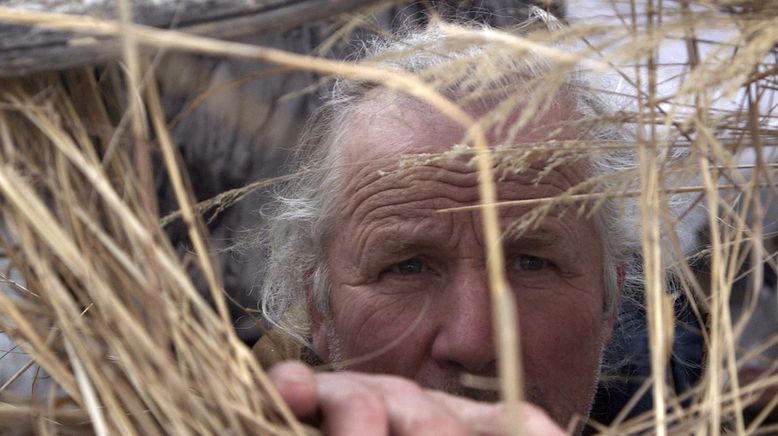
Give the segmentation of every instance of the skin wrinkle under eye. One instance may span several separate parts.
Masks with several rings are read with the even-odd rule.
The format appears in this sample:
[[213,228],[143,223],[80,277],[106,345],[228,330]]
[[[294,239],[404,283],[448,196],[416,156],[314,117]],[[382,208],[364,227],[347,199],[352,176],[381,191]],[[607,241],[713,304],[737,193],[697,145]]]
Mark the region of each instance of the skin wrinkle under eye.
[[[391,321],[394,317],[398,317],[404,313],[413,313],[419,308],[413,295],[406,293],[392,293],[393,299],[389,300],[380,298],[386,294],[378,293],[370,294],[365,292],[360,288],[365,284],[361,283],[357,285],[348,285],[344,286],[344,292],[355,296],[360,295],[364,299],[363,304],[369,305],[372,299],[381,303],[368,306],[372,309],[368,312],[368,316],[364,317],[354,330],[358,335],[362,333],[370,334],[370,328],[362,328],[372,323],[375,318],[380,318],[387,313],[396,315],[387,319],[391,326]],[[360,309],[356,306],[352,306],[353,313],[359,313]],[[374,344],[376,349],[386,344]],[[355,298],[351,301],[360,301]],[[359,341],[359,336],[355,337]]]

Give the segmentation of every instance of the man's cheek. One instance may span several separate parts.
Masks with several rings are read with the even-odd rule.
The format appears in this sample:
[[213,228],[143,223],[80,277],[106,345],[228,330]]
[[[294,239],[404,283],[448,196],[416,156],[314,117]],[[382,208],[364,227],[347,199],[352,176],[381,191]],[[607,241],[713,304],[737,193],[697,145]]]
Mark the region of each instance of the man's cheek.
[[527,389],[537,394],[533,400],[545,408],[557,419],[567,420],[570,413],[587,413],[590,406],[592,396],[600,366],[604,332],[607,324],[600,316],[582,316],[578,313],[563,311],[557,312],[543,323],[526,316],[522,321],[522,348],[526,374]]
[[[560,299],[555,301],[542,304],[536,301],[532,304],[520,304],[519,316],[522,339],[522,347],[525,353],[530,353],[545,361],[559,361],[578,360],[593,356],[595,361],[602,345],[603,337],[608,325],[598,301],[593,300],[587,304],[578,304]],[[548,366],[552,368],[557,366]]]
[[[385,354],[396,354],[398,350],[405,350],[405,343],[417,341],[415,337],[422,332],[421,327],[427,325],[429,320],[424,312],[429,310],[429,304],[424,304],[428,299],[419,295],[385,295],[362,289],[349,288],[343,290],[333,302],[333,317],[335,324],[334,329],[348,358],[357,358],[377,351],[383,348],[388,348]],[[424,323],[418,322],[422,318],[426,319]]]

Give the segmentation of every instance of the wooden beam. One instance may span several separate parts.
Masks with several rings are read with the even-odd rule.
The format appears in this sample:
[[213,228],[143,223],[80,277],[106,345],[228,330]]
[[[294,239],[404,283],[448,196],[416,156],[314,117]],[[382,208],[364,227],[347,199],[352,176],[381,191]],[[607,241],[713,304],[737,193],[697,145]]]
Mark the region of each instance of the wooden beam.
[[[286,31],[301,25],[378,3],[383,0],[245,0],[238,2],[231,0],[134,0],[133,5],[135,21],[142,24],[164,28],[173,27],[186,32],[223,39],[230,39]],[[116,38],[53,31],[34,26],[25,26],[0,22],[0,77],[22,76],[33,72],[52,71],[81,66],[102,64],[119,58],[121,51]],[[113,0],[0,0],[0,7],[5,7],[73,13],[107,19],[114,19]]]

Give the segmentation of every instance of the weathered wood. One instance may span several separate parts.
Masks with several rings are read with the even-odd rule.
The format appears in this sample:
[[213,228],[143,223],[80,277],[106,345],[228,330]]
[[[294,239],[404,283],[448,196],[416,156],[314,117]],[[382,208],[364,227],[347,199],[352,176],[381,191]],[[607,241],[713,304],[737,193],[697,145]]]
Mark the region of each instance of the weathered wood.
[[[173,27],[183,31],[200,35],[227,39],[285,31],[305,23],[325,18],[377,2],[382,0],[246,0],[239,2],[232,0],[189,0],[182,2],[145,0],[133,3],[135,21],[147,25],[166,28]],[[0,22],[0,77],[19,76],[34,72],[56,70],[80,66],[100,64],[120,57],[119,43],[115,38],[53,31],[36,26],[24,26]],[[0,0],[0,7],[7,7],[83,14],[99,18],[114,19],[113,1],[94,0],[74,1],[41,0],[28,2],[19,0]]]

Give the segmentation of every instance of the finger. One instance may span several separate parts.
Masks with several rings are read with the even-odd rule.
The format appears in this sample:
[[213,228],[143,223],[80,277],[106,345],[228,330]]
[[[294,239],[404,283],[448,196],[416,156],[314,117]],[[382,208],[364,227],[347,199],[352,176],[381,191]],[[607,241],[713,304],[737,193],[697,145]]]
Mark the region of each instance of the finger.
[[429,396],[415,383],[403,378],[391,376],[369,376],[355,373],[355,377],[367,386],[374,392],[379,393],[382,397],[387,409],[389,425],[392,435],[435,436],[441,435],[454,436],[465,436],[470,434],[464,424],[446,407],[433,398]]
[[318,405],[318,398],[316,383],[312,369],[308,366],[298,361],[286,361],[278,364],[272,367],[268,374],[271,381],[278,391],[284,401],[289,407],[296,417],[301,418],[310,417],[316,412]]
[[482,436],[495,436],[507,434],[507,427],[505,424],[505,410],[501,403],[486,403],[455,396],[438,391],[433,390],[429,390],[425,393],[448,409],[454,412],[458,418],[468,430],[470,434]]
[[349,374],[341,373],[337,374],[320,374],[316,376],[317,386],[319,397],[319,405],[323,418],[323,424],[324,434],[328,436],[388,436],[389,430],[387,407],[381,395],[373,391],[370,387],[359,381]]
[[[474,401],[469,399],[455,396],[438,391],[430,390],[425,392],[451,410],[455,411],[458,417],[472,434],[487,436],[507,434],[506,415],[504,404],[500,403],[487,403]],[[519,416],[515,418],[520,420],[522,434],[529,435],[535,435],[562,436],[566,434],[543,410],[529,403],[521,403]]]

